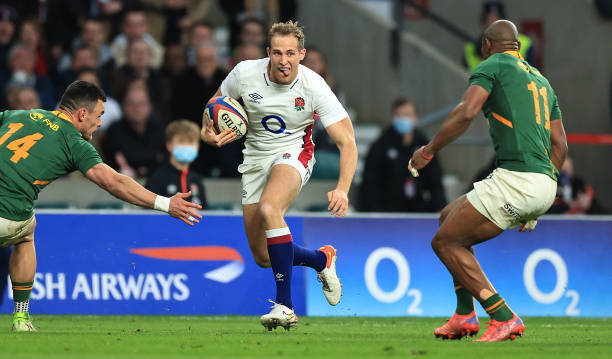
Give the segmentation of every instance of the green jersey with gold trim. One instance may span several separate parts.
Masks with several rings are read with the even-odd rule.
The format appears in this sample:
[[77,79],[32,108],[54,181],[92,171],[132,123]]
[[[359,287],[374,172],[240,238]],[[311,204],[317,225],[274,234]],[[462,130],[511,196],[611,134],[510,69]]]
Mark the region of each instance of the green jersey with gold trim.
[[65,174],[78,169],[84,174],[92,167],[102,161],[97,151],[81,134],[66,116],[56,111],[48,111],[36,109],[25,111],[21,110],[0,112],[0,217],[15,221],[23,221],[33,216],[33,206],[40,190],[49,183]]
[[477,66],[470,76],[469,84],[481,86],[490,94],[482,109],[489,124],[489,130],[495,149],[497,167],[508,169],[513,171],[543,173],[556,180],[558,173],[551,160],[550,122],[558,120],[562,117],[557,98],[547,79],[535,68],[531,66],[515,51],[494,54]]

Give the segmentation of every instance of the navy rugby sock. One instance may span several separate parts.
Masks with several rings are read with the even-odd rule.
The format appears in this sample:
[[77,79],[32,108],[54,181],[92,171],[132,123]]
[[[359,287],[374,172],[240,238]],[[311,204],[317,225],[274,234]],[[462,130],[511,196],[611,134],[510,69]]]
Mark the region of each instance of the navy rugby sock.
[[291,296],[291,282],[294,252],[293,241],[289,228],[285,227],[276,229],[266,230],[267,245],[268,251],[277,289],[276,302],[284,305],[289,308],[293,308]]
[[306,266],[314,269],[318,272],[324,269],[326,265],[327,259],[326,255],[322,251],[318,250],[314,250],[305,248],[293,243],[293,266]]

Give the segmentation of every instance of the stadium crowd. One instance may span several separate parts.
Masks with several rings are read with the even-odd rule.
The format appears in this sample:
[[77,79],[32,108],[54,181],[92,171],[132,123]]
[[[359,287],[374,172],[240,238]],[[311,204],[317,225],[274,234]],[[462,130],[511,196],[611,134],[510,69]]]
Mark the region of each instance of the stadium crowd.
[[[0,4],[0,110],[40,108],[54,110],[65,88],[77,78],[98,84],[108,95],[101,128],[94,137],[94,144],[108,164],[120,172],[145,181],[159,169],[169,168],[173,155],[167,143],[166,129],[171,122],[186,120],[200,126],[204,101],[213,95],[230,70],[240,61],[265,57],[268,23],[294,19],[297,11],[296,1],[144,0],[19,0]],[[387,126],[362,159],[365,164],[359,198],[355,201],[357,209],[364,211],[413,212],[438,212],[447,202],[442,185],[442,172],[437,161],[425,174],[429,180],[417,182],[408,173],[407,162],[411,153],[428,140],[418,129],[417,105],[399,96],[388,116]],[[196,157],[188,168],[195,176],[231,178],[240,176],[236,169],[242,160],[243,139],[219,149],[200,143]],[[558,201],[551,211],[558,213],[602,213],[588,183],[581,186],[567,180],[568,185],[560,189]],[[314,137],[318,166],[312,177],[331,178],[337,176],[338,168],[326,164],[337,164],[339,153],[320,126],[315,126]],[[322,76],[351,113],[343,92],[328,69],[324,52],[309,44],[304,64]],[[503,8],[492,7],[489,11],[503,14]],[[583,207],[576,205],[578,192],[582,199]]]

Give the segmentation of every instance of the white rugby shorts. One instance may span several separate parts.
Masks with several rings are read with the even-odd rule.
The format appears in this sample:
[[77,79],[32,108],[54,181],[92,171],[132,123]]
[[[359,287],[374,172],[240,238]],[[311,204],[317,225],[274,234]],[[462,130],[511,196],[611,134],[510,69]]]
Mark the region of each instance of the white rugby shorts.
[[238,167],[238,171],[242,174],[242,205],[258,203],[267,182],[268,177],[272,169],[275,165],[282,164],[290,165],[297,170],[301,178],[301,185],[300,189],[305,185],[311,176],[314,165],[316,161],[313,155],[299,157],[304,150],[300,149],[280,152],[273,156],[262,157],[248,156],[244,156],[244,162]]
[[511,171],[503,168],[497,168],[484,180],[474,183],[474,189],[467,193],[467,200],[482,214],[503,230],[515,227],[522,222],[534,219],[543,214],[549,209],[553,202],[556,194],[557,182],[547,175],[539,173]]
[[0,217],[0,247],[7,247],[18,243],[20,239],[29,234],[33,232],[36,224],[35,216],[33,214],[30,218],[24,221],[14,221]]

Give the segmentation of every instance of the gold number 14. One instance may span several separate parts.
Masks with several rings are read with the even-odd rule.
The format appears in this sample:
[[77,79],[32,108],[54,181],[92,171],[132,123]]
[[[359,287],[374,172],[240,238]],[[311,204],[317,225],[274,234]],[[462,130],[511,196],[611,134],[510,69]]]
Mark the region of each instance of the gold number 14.
[[[13,156],[10,159],[12,162],[17,163],[22,159],[27,158],[29,155],[28,150],[38,142],[43,136],[40,132],[26,136],[22,137],[11,142],[7,144],[6,148],[14,152]],[[8,125],[9,131],[4,134],[0,139],[0,146],[4,144],[11,136],[24,126],[22,123],[10,123]]]

